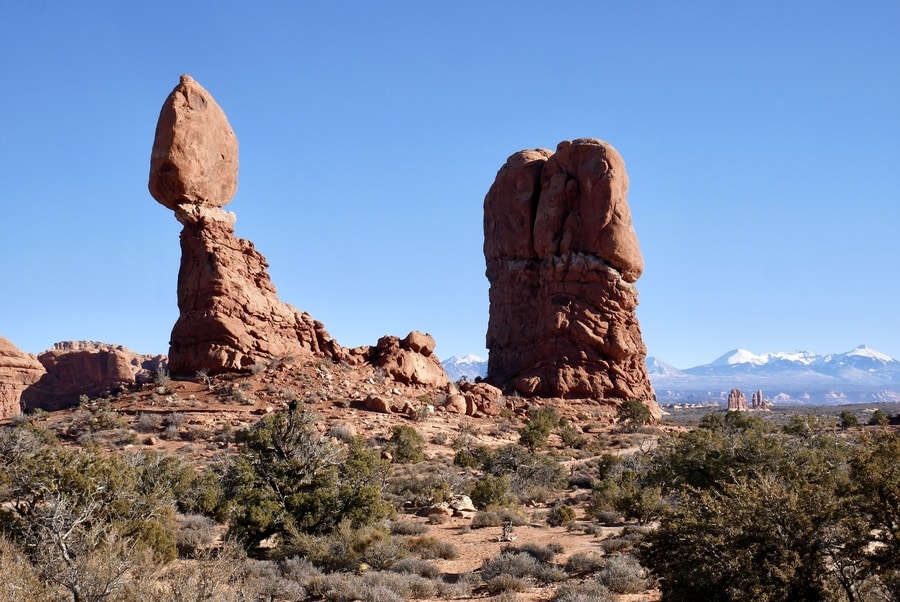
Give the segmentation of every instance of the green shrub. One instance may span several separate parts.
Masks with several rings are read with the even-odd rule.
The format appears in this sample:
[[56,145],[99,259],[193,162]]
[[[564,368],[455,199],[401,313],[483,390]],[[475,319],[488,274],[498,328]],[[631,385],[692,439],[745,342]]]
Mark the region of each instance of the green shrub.
[[389,448],[395,462],[403,464],[421,462],[424,458],[425,440],[415,428],[405,425],[397,425],[392,428]]
[[572,507],[564,503],[558,503],[553,505],[547,515],[547,523],[551,526],[558,526],[573,522],[576,517],[576,512]]
[[519,444],[531,450],[546,447],[547,445],[549,436],[556,427],[560,426],[561,419],[556,409],[551,406],[544,406],[536,409],[530,413],[531,415],[524,427],[519,431],[520,435]]
[[394,509],[382,499],[381,488],[390,466],[375,450],[367,448],[364,438],[354,437],[347,446],[338,445],[319,435],[313,414],[305,412],[292,411],[269,414],[248,430],[238,432],[239,455],[227,468],[223,481],[223,498],[217,512],[229,525],[233,534],[248,547],[255,547],[263,540],[274,535],[280,536],[279,544],[286,544],[290,538],[302,533],[327,534],[346,521],[357,527],[375,523],[390,515]]
[[511,480],[508,475],[496,476],[490,474],[486,474],[475,483],[470,494],[473,504],[480,509],[484,509],[490,506],[495,506],[499,507],[508,506],[518,503],[518,499],[512,491]]

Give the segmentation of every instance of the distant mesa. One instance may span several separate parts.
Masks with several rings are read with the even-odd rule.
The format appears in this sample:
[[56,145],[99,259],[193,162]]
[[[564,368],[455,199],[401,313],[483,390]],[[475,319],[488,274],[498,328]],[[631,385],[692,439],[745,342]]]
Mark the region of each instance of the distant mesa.
[[91,341],[67,341],[57,343],[50,349],[38,355],[37,359],[44,370],[39,379],[24,390],[21,395],[22,410],[29,411],[36,409],[57,410],[77,405],[82,394],[94,398],[116,389],[150,381],[165,363],[165,357],[161,355],[148,355],[136,353],[123,346]]
[[622,158],[612,146],[600,140],[587,138],[561,142],[555,153],[544,149],[521,151],[510,156],[499,172],[484,201],[484,250],[490,287],[490,311],[486,345],[489,350],[487,382],[528,396],[605,399],[636,399],[645,403],[657,419],[661,415],[645,366],[646,349],[635,312],[638,302],[634,283],[643,272],[643,261],[627,201],[628,178]]

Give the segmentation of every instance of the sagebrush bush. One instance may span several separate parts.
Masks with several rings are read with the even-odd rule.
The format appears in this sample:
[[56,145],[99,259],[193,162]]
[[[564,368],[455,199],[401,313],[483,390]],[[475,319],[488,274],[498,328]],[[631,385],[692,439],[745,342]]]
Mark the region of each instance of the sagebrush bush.
[[566,572],[573,574],[589,574],[597,572],[603,566],[605,558],[602,554],[592,551],[580,552],[571,555],[567,560],[564,568]]
[[551,526],[558,526],[573,522],[576,517],[576,512],[571,506],[565,503],[558,503],[553,505],[547,514],[547,523]]
[[614,598],[610,591],[603,585],[599,581],[591,579],[579,584],[564,584],[559,587],[551,599],[551,602],[613,602]]
[[613,592],[620,594],[629,594],[638,593],[647,589],[648,582],[645,570],[633,556],[627,555],[615,555],[606,557],[605,561],[599,571],[598,578],[603,585]]

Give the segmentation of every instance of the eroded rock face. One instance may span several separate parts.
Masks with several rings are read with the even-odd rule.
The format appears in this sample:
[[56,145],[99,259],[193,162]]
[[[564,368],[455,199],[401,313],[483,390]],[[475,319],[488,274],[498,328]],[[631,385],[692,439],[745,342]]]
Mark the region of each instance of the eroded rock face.
[[545,397],[635,399],[645,402],[657,418],[661,415],[645,366],[646,350],[636,316],[637,292],[633,284],[643,272],[643,261],[626,198],[628,179],[622,158],[612,146],[595,138],[561,142],[554,153],[545,149],[522,151],[511,156],[500,170],[484,201],[485,256],[490,287],[490,313],[487,337],[489,356],[487,382],[528,395]]
[[268,274],[266,260],[249,241],[237,238],[234,233],[235,215],[220,208],[231,200],[237,185],[237,141],[224,113],[209,93],[188,76],[182,76],[180,83],[167,98],[160,113],[151,159],[149,190],[156,200],[173,211],[183,226],[181,236],[182,257],[178,278],[178,303],[180,314],[170,337],[169,368],[173,374],[192,375],[203,369],[211,373],[248,370],[255,364],[275,357],[313,355],[344,359],[347,354],[310,315],[280,301]]
[[69,341],[55,344],[53,348],[38,355],[37,359],[46,372],[22,393],[22,402],[26,410],[40,409],[57,410],[78,404],[81,395],[97,397],[117,388],[151,380],[159,369],[165,365],[165,356],[138,354],[122,346],[88,341]]
[[34,355],[23,352],[7,339],[0,337],[0,419],[6,419],[18,415],[21,411],[20,400],[25,390],[38,381],[45,374],[45,369]]

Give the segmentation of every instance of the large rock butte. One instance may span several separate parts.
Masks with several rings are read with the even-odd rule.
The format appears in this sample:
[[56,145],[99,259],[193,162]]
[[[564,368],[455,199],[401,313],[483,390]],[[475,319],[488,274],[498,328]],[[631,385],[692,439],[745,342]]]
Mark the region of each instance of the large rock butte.
[[211,373],[247,370],[255,364],[276,357],[306,355],[343,357],[346,353],[310,315],[280,301],[268,274],[266,260],[249,241],[237,238],[234,233],[235,214],[220,209],[231,200],[237,185],[237,141],[224,113],[209,93],[190,77],[184,74],[161,108],[151,157],[149,189],[156,200],[173,211],[184,227],[180,235],[182,252],[177,291],[180,314],[170,337],[169,368],[173,374],[194,374],[202,369]]
[[512,155],[501,168],[484,201],[484,251],[490,288],[490,312],[486,342],[489,353],[487,382],[530,396],[605,399],[637,399],[645,403],[657,419],[660,413],[645,365],[646,352],[636,314],[638,298],[634,283],[643,272],[643,261],[627,202],[628,179],[621,156],[609,143],[587,138],[561,142],[555,153],[544,149],[522,151]]
[[37,359],[46,372],[22,393],[21,402],[24,409],[29,411],[39,408],[45,410],[57,410],[77,405],[81,396],[98,397],[118,388],[130,386],[142,382],[149,382],[165,363],[165,356],[138,354],[123,346],[90,341],[66,341],[57,343],[50,349],[38,355]]
[[21,413],[20,398],[24,392],[44,375],[45,369],[35,356],[21,351],[12,342],[0,336],[0,420],[12,417]]

